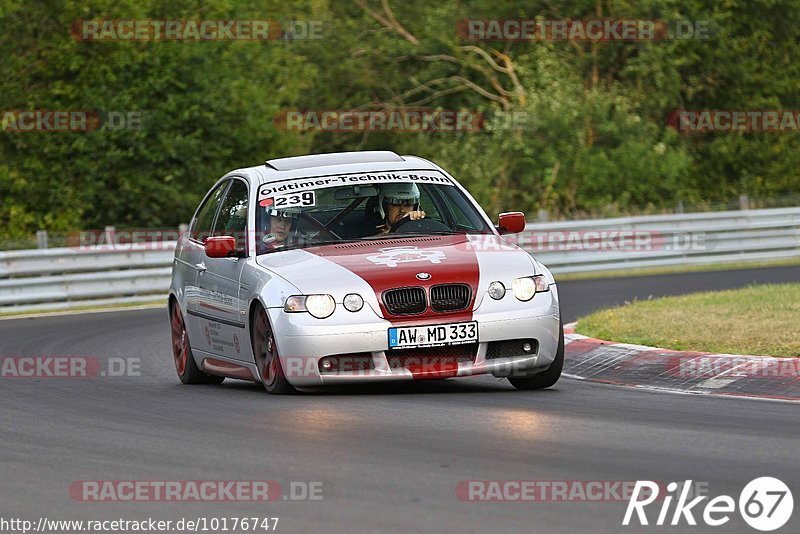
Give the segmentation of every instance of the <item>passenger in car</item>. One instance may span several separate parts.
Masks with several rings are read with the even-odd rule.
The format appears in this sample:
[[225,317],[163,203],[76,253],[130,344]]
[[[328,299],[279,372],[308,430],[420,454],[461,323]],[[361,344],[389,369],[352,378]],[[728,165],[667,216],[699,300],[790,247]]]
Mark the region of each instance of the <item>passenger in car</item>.
[[386,183],[379,187],[377,209],[383,223],[376,227],[377,235],[389,233],[401,218],[407,217],[413,220],[423,219],[426,215],[424,211],[420,209],[420,194],[418,186],[413,183],[398,183]]
[[267,251],[281,248],[287,245],[296,221],[299,216],[299,210],[290,208],[284,209],[267,208],[265,215],[267,223],[267,227],[260,241],[265,251]]

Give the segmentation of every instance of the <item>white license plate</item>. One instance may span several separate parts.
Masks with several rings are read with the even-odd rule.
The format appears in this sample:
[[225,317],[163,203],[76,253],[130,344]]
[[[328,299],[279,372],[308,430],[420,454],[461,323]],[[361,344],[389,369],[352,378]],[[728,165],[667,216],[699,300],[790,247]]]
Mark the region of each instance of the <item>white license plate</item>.
[[410,348],[428,346],[458,345],[478,341],[478,325],[476,320],[470,322],[410,327],[393,327],[388,330],[390,349],[399,348]]

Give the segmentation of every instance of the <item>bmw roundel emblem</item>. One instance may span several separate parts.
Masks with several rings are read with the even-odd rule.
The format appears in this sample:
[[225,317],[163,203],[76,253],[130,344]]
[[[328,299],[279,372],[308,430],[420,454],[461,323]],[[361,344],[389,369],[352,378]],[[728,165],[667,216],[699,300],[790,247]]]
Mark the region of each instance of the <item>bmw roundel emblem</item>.
[[428,280],[432,277],[431,276],[429,273],[425,272],[421,272],[417,274],[416,273],[416,278],[420,280]]

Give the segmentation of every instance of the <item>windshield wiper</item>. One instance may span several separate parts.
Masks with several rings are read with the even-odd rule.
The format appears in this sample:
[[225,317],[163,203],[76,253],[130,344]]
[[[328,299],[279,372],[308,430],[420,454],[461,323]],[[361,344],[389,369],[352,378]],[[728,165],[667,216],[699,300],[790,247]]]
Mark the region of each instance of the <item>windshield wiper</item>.
[[431,231],[426,233],[425,235],[459,235],[466,234],[466,232],[453,230],[448,230],[450,231]]
[[321,240],[317,240],[310,242],[292,245],[285,248],[286,249],[298,249],[335,244],[339,244],[356,242],[362,240],[359,238],[348,238],[344,239],[337,239]]
[[442,235],[460,235],[464,234],[463,232],[453,231],[430,231],[423,233],[400,233],[384,234],[376,236],[372,236],[372,239],[392,239],[412,237],[424,237]]

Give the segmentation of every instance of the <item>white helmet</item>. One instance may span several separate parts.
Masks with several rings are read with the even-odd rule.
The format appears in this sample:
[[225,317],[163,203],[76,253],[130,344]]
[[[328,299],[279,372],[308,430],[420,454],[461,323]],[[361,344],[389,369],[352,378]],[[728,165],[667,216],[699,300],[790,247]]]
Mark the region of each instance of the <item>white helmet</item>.
[[420,192],[418,187],[415,183],[405,182],[396,182],[392,183],[387,183],[380,186],[378,197],[378,207],[381,218],[385,218],[385,212],[384,203],[406,205],[413,204],[415,210],[419,210],[420,196]]

